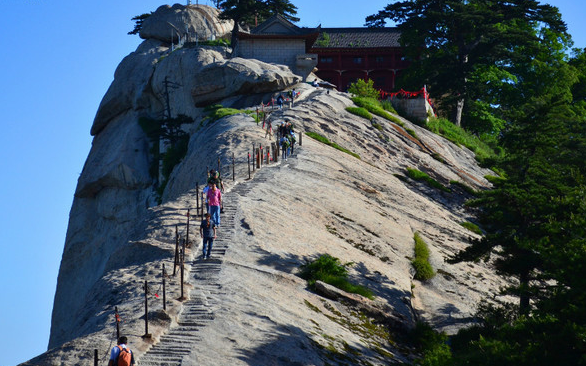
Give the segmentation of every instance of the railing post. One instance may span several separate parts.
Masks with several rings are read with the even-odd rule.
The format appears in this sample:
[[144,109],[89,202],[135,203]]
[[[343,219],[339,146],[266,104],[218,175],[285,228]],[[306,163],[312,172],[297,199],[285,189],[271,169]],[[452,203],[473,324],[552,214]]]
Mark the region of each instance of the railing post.
[[264,157],[263,148],[261,144],[259,147],[259,168],[262,167]]
[[148,331],[148,282],[149,281],[145,280],[144,291],[145,289],[145,333],[143,336],[143,338],[151,338],[152,336]]
[[253,142],[253,172],[255,171],[256,159],[256,152],[255,145]]
[[299,146],[302,146],[303,132],[300,131],[299,134]]
[[196,183],[196,217],[200,216],[199,215],[199,200],[200,196],[199,189],[199,183]]
[[175,276],[176,272],[176,268],[179,263],[179,242],[178,227],[179,226],[175,225],[175,240],[176,244],[175,249],[175,255],[173,272],[173,276]]
[[249,181],[251,179],[251,175],[250,160],[250,152],[248,152],[248,172],[249,178],[248,176]]
[[233,152],[232,155],[232,168],[233,178],[233,182],[235,182],[235,157]]
[[260,169],[260,148],[258,148],[256,152],[256,161],[257,169]]
[[177,300],[181,301],[185,300],[184,293],[184,267],[183,256],[181,256],[180,270],[181,276],[180,284],[181,292],[180,298]]
[[94,349],[94,366],[98,366],[98,349]]
[[219,156],[217,161],[218,163],[218,168],[217,173],[218,171],[218,176],[221,177],[221,163],[220,158]]
[[165,265],[163,262],[162,267],[162,278],[163,296],[163,310],[166,311],[166,282],[165,275],[166,277],[165,269]]
[[[189,246],[189,236],[190,218],[190,209],[188,209],[187,212],[187,220],[186,237],[186,246]],[[185,250],[185,247],[184,248]]]

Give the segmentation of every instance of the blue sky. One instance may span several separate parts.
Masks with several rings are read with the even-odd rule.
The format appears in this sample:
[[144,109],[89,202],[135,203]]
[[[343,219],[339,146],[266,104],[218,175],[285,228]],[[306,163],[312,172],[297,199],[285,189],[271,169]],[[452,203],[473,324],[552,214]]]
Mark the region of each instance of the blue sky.
[[[164,3],[149,0],[103,1],[97,2],[65,0],[52,2],[40,0],[0,0],[0,12],[3,16],[0,41],[0,121],[2,127],[0,137],[0,271],[0,365],[8,366],[23,362],[45,351],[48,343],[52,305],[71,204],[76,184],[91,145],[90,127],[100,102],[113,78],[114,70],[124,56],[135,50],[141,39],[125,34],[133,28],[132,16],[152,11]],[[365,17],[383,8],[391,0],[371,0],[359,2],[348,0],[291,0],[298,7],[299,25],[313,27],[320,24],[324,27],[363,26]],[[577,46],[586,47],[585,2],[573,0],[545,1],[559,7]],[[200,0],[199,4],[210,4],[209,0]]]

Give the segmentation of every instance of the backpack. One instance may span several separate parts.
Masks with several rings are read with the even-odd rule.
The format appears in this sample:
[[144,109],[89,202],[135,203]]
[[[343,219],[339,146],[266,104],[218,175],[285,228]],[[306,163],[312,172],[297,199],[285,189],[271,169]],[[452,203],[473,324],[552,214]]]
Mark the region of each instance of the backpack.
[[117,348],[118,347],[120,351],[116,361],[114,365],[121,366],[130,366],[132,363],[132,353],[128,348],[124,348],[118,344]]

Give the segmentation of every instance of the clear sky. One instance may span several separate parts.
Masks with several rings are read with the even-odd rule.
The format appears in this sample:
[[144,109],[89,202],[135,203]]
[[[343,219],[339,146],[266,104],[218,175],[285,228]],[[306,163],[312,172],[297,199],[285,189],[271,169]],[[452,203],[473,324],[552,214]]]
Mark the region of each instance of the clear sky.
[[[0,45],[0,173],[0,366],[16,365],[44,352],[48,343],[52,305],[74,190],[92,141],[89,131],[99,104],[112,80],[115,69],[124,56],[135,50],[142,39],[127,34],[133,27],[132,16],[156,10],[163,2],[151,0],[87,1],[0,0],[0,11],[2,15]],[[291,0],[298,8],[299,26],[348,27],[363,26],[365,17],[380,10],[393,0]],[[575,0],[551,0],[546,2],[559,7],[577,47],[586,47],[586,2]],[[199,4],[210,4],[210,0],[200,0]]]

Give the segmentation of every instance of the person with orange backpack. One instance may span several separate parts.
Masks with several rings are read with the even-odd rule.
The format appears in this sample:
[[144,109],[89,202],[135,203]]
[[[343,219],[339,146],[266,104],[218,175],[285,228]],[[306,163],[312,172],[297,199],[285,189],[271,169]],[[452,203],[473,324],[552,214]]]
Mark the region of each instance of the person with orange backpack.
[[111,351],[110,359],[108,365],[109,366],[128,366],[135,365],[134,355],[130,349],[126,345],[127,341],[128,341],[126,336],[120,336],[117,342],[117,346],[113,347]]

